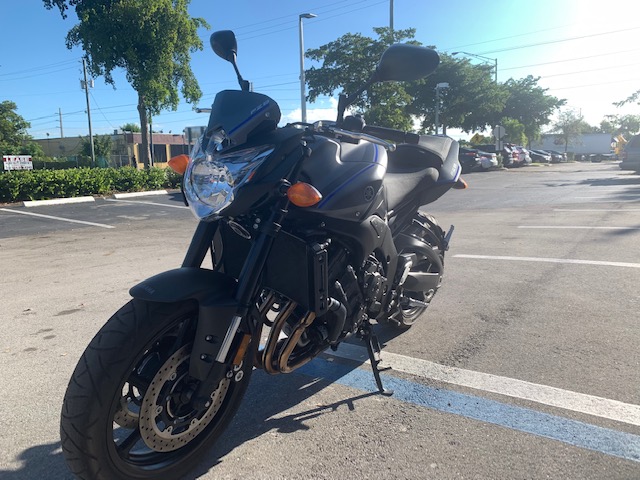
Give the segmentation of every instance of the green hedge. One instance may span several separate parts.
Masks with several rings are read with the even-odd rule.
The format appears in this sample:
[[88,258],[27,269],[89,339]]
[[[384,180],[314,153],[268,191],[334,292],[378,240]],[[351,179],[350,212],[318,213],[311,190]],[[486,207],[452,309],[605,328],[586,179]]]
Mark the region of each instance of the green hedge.
[[129,192],[179,187],[182,178],[170,169],[153,168],[146,170],[138,170],[130,167],[118,168],[81,168],[61,170],[48,170],[14,171],[0,172],[0,203],[7,203],[19,201],[71,197],[87,195],[103,195],[118,192]]

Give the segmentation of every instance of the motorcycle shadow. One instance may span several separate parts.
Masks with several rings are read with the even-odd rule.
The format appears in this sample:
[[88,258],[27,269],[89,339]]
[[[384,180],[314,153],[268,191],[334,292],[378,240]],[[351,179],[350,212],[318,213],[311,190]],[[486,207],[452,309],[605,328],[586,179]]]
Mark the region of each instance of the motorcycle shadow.
[[23,466],[17,470],[6,470],[0,469],[0,477],[4,480],[20,480],[45,479],[54,478],[57,480],[72,480],[75,478],[68,469],[65,464],[62,454],[60,441],[36,446],[27,449],[22,452],[17,459],[22,462]]
[[[332,403],[325,404],[309,409],[281,416],[280,414],[298,405],[331,385],[332,381],[319,378],[313,378],[304,374],[294,373],[287,375],[271,376],[261,371],[255,371],[243,402],[234,419],[224,435],[205,458],[190,474],[184,477],[185,480],[195,480],[208,473],[217,465],[222,463],[227,455],[244,443],[270,433],[286,434],[311,429],[305,422],[324,415],[336,412],[340,407],[344,406],[351,411],[355,410],[357,401],[377,395],[377,392],[360,394]],[[320,358],[313,361],[325,361]],[[358,364],[353,364],[353,368],[357,368]]]
[[[305,422],[321,416],[333,413],[344,406],[350,411],[354,411],[359,400],[379,395],[377,391],[355,395],[333,403],[326,404],[310,409],[282,416],[280,414],[302,403],[333,384],[333,380],[309,376],[304,373],[304,367],[301,372],[295,372],[291,374],[271,376],[260,370],[254,371],[250,384],[241,406],[226,433],[206,457],[190,475],[186,476],[184,480],[196,480],[224,461],[224,457],[244,443],[269,433],[290,433],[311,429]],[[405,331],[386,325],[376,325],[375,330],[381,346]],[[349,360],[341,362],[342,372],[354,370],[361,367],[364,363]],[[351,338],[348,342],[364,348],[363,341]],[[318,358],[311,362],[327,362],[323,358]],[[374,387],[373,375],[371,381]]]
[[[257,369],[253,375],[247,392],[236,416],[223,436],[213,448],[190,474],[184,480],[195,480],[206,474],[217,465],[224,461],[224,457],[246,442],[272,432],[287,434],[311,428],[305,422],[321,416],[333,413],[344,406],[350,411],[355,410],[358,401],[379,394],[375,392],[359,394],[336,402],[281,416],[283,412],[293,408],[333,384],[331,380],[295,372],[289,375],[281,375],[271,376]],[[18,460],[23,463],[19,470],[0,470],[0,477],[4,480],[31,480],[37,478],[54,478],[58,480],[71,480],[75,478],[68,469],[62,455],[60,441],[33,446],[20,453]],[[376,331],[381,345],[402,333],[396,329],[378,324]],[[350,370],[359,368],[362,364],[354,361],[349,361],[341,364]],[[350,340],[355,345],[363,346],[362,341]],[[312,362],[323,362],[327,360],[318,358]]]

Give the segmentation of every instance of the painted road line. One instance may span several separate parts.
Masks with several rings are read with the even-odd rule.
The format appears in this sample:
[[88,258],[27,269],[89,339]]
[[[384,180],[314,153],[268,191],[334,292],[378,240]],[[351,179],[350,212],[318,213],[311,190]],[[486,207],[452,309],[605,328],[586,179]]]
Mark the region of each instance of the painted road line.
[[639,212],[640,210],[640,209],[555,209],[552,211],[559,212]]
[[[546,405],[640,426],[640,406],[586,394],[579,393],[511,378],[446,366],[429,361],[383,351],[382,355],[383,365],[397,371],[420,377],[526,400]],[[365,363],[369,363],[367,349],[342,342],[336,352],[326,352],[330,355]]]
[[154,195],[165,195],[169,193],[165,190],[157,190],[155,191],[132,192],[127,193],[123,193],[113,194],[113,198],[117,199],[121,199],[135,197]]
[[[639,203],[640,199],[636,200],[593,200],[588,202],[584,202],[582,203],[591,204],[597,204],[618,203]],[[558,203],[570,203],[572,202],[565,202],[564,200],[561,201],[556,202]],[[606,197],[597,197],[600,198],[608,198]],[[572,197],[575,198],[580,198],[578,197]],[[577,203],[578,202],[574,202],[572,203]]]
[[[395,390],[393,397],[381,397],[387,402],[400,401],[451,414],[562,442],[573,446],[640,463],[640,436],[537,411],[475,396],[427,386],[405,380],[386,374],[381,374],[382,380],[386,388]],[[370,392],[377,391],[371,372],[321,359],[317,359],[295,371],[313,378],[320,378],[361,391]]]
[[60,198],[47,200],[25,201],[23,202],[23,206],[28,207],[45,206],[52,205],[67,204],[78,203],[93,202],[95,201],[94,197],[90,196],[82,196],[80,197]]
[[572,198],[589,199],[607,199],[611,198],[611,195],[616,195],[624,197],[640,197],[640,194],[628,194],[622,193],[610,192],[609,195],[591,196],[577,196]]
[[190,208],[183,205],[172,205],[154,202],[144,201],[135,201],[116,199],[107,199],[107,201],[116,202],[128,203],[133,204],[139,204],[152,205],[166,207],[175,208],[186,209]]
[[28,215],[37,217],[44,218],[66,222],[82,224],[86,225],[95,226],[103,228],[115,228],[114,226],[103,224],[72,219],[35,213],[2,208],[0,208],[0,211],[3,211],[16,214]]
[[519,226],[516,228],[523,229],[588,229],[617,230],[640,230],[640,227],[630,227],[608,226]]
[[607,266],[633,268],[640,268],[640,263],[619,262],[599,261],[582,260],[572,259],[547,258],[541,257],[526,257],[504,256],[476,255],[457,254],[452,257],[459,258],[489,260],[519,261],[528,262],[556,263],[563,264],[573,264],[588,265]]

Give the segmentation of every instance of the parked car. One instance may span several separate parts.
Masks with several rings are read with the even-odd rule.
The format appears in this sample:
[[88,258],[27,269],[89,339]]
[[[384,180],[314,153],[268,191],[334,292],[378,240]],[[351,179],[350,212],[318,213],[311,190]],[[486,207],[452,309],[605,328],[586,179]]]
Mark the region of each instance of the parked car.
[[547,153],[551,155],[551,162],[554,163],[566,162],[567,160],[567,155],[566,153],[562,153],[558,151],[552,150],[543,150]]
[[640,174],[640,135],[634,135],[625,146],[621,153],[621,159],[620,168],[626,170],[634,170]]
[[518,153],[513,150],[511,145],[507,144],[504,145],[501,151],[498,151],[494,144],[485,144],[481,145],[474,145],[474,148],[484,152],[496,154],[496,160],[499,154],[502,158],[502,162],[503,166],[507,167],[511,167],[519,165],[519,158]]
[[481,168],[481,157],[477,154],[478,150],[461,147],[459,149],[458,159],[461,165],[463,173],[466,173]]
[[544,151],[538,150],[529,150],[529,154],[532,160],[532,162],[541,163],[551,163],[552,158],[550,154]]
[[517,152],[519,161],[519,165],[518,166],[528,165],[532,163],[532,160],[528,150],[524,147],[520,146],[512,146],[513,150]]
[[478,150],[477,152],[481,159],[481,166],[483,170],[488,170],[486,169],[494,168],[498,166],[498,161],[497,154]]

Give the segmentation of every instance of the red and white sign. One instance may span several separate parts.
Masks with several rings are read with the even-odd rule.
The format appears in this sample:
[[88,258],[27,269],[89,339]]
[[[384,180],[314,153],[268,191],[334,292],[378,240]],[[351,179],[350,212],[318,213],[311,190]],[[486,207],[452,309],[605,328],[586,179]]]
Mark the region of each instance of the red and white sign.
[[32,156],[28,155],[3,155],[4,170],[33,170]]

